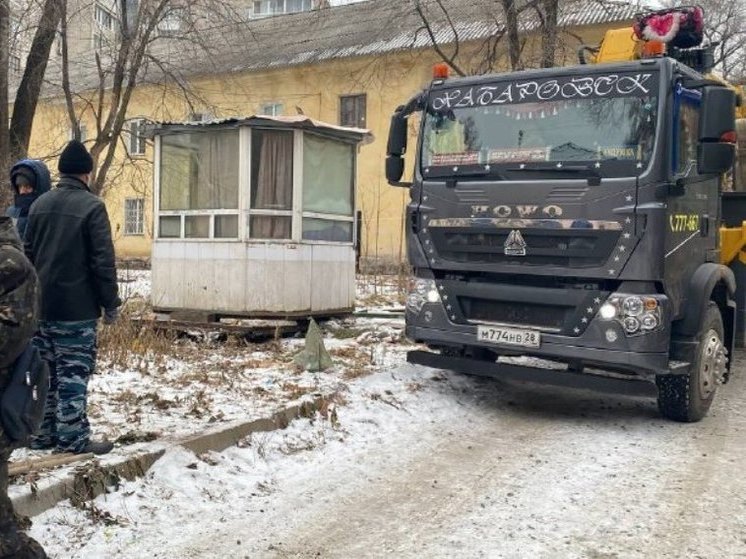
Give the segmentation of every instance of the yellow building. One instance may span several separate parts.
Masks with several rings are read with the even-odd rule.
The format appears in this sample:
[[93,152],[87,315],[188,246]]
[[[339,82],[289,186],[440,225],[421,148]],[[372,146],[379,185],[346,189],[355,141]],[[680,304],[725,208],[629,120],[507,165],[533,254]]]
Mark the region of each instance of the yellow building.
[[[245,42],[235,41],[236,29],[228,35],[234,39],[214,46],[209,55],[188,50],[170,53],[186,81],[177,87],[156,75],[136,88],[128,109],[128,132],[123,135],[117,163],[111,169],[105,195],[119,258],[148,258],[154,226],[152,191],[153,148],[151,141],[138,135],[142,122],[199,120],[256,114],[286,115],[303,114],[322,121],[371,129],[376,140],[361,148],[357,167],[358,209],[362,211],[361,248],[363,259],[392,262],[405,260],[403,212],[409,196],[408,190],[389,186],[383,176],[388,125],[393,111],[430,82],[433,64],[442,60],[412,3],[396,0],[371,0],[350,5],[246,22],[242,31]],[[456,50],[454,28],[458,36],[458,66],[471,73],[506,68],[505,39],[500,40],[498,2],[443,0],[453,26],[429,2],[428,22],[439,47],[450,55]],[[561,36],[557,63],[575,63],[577,47],[582,43],[597,44],[608,26],[625,26],[635,10],[627,4],[601,4],[577,1],[566,4],[560,14]],[[70,126],[63,99],[52,97],[41,103],[35,117],[30,156],[52,158],[68,138]],[[539,51],[538,24],[528,14],[525,23],[524,60],[533,65],[530,55]],[[80,102],[81,121],[89,137],[95,128],[90,108]],[[412,173],[412,156],[410,152],[405,173]],[[186,83],[189,103],[183,93]]]

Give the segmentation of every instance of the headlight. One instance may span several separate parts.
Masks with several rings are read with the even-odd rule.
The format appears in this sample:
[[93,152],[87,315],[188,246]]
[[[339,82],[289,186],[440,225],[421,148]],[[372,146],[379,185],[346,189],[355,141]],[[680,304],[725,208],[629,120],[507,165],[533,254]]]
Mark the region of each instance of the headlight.
[[651,312],[644,314],[641,320],[641,325],[642,329],[648,331],[653,330],[658,327],[659,323],[657,316],[654,313]]
[[640,328],[640,321],[634,317],[629,316],[624,319],[623,324],[625,332],[629,334],[633,334],[637,332]]
[[614,294],[598,309],[598,317],[605,321],[615,321],[621,326],[627,336],[639,335],[658,329],[662,325],[660,302],[656,297],[637,295]]
[[624,298],[623,306],[624,314],[628,316],[636,317],[642,314],[644,308],[644,304],[642,298],[634,296]]
[[406,302],[407,309],[416,313],[420,312],[425,303],[436,303],[440,302],[440,295],[435,284],[434,280],[417,278],[412,283]]

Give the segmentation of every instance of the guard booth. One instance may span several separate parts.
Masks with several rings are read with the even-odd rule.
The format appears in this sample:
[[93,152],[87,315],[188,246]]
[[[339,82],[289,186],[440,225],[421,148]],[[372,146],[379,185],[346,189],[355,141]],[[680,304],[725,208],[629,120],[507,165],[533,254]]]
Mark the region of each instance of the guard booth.
[[286,117],[254,116],[203,123],[161,123],[154,127],[155,151],[154,197],[154,244],[152,252],[152,304],[155,312],[168,314],[173,318],[204,316],[210,321],[225,317],[298,317],[339,315],[352,311],[355,297],[355,255],[356,161],[359,145],[373,138],[367,130],[340,127],[316,121],[304,116]]

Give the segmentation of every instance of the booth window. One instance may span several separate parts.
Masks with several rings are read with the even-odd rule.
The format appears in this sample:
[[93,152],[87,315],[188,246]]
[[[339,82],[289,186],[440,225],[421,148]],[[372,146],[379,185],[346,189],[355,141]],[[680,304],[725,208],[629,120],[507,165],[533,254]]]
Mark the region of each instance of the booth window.
[[180,238],[183,232],[184,238],[200,239],[207,238],[238,238],[239,146],[238,129],[204,131],[163,136],[161,142],[161,159],[159,213],[159,236],[163,238]]
[[294,132],[290,131],[282,131],[263,129],[252,129],[251,154],[251,197],[249,227],[250,237],[256,239],[291,239],[292,232]]
[[354,203],[353,191],[354,187],[354,147],[348,144],[328,139],[306,132],[304,136],[303,157],[303,215],[302,236],[303,240],[311,240],[335,242],[352,242]]

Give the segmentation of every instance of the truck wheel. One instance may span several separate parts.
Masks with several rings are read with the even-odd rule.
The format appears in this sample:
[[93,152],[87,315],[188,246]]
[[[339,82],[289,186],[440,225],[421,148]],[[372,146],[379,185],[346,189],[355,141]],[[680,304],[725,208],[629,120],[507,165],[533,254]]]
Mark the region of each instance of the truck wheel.
[[699,333],[695,360],[688,375],[662,375],[657,377],[659,411],[664,417],[681,422],[695,422],[701,420],[707,413],[713,401],[718,385],[722,380],[726,370],[727,357],[724,342],[724,331],[722,317],[715,302],[710,302]]

